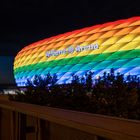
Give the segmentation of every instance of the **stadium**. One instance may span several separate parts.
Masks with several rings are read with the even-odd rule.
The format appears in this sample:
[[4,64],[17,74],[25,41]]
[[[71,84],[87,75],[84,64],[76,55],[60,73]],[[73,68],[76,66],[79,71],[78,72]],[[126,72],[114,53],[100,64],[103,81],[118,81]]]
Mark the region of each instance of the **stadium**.
[[80,77],[85,75],[89,70],[94,72],[94,79],[106,72],[110,71],[111,67],[115,70],[115,74],[119,72],[125,75],[135,75],[140,76],[140,17],[134,17],[132,18],[107,23],[85,28],[62,34],[42,40],[27,46],[20,51],[15,58],[14,65],[14,72],[15,80],[18,86],[25,86],[28,79],[32,79],[35,75],[46,76],[49,72],[52,76],[56,74],[58,78],[57,84],[66,84],[71,82],[72,78],[72,74],[78,75]]

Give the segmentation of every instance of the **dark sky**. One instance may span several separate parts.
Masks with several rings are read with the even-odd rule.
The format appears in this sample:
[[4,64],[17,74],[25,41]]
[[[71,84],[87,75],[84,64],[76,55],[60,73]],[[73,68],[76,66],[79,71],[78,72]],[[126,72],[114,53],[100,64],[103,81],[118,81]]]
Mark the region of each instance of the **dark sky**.
[[10,55],[15,56],[18,51],[26,45],[39,40],[55,35],[76,29],[82,28],[87,26],[91,26],[97,24],[120,19],[127,18],[134,16],[140,16],[140,4],[139,0],[111,0],[113,1],[105,0],[1,0],[0,5],[0,55]]
[[50,37],[62,33],[85,27],[103,23],[131,17],[136,16],[140,16],[140,0],[1,0],[0,3],[0,83],[14,83],[13,72],[13,64],[14,58],[18,51],[22,49],[25,46],[29,44],[45,38]]

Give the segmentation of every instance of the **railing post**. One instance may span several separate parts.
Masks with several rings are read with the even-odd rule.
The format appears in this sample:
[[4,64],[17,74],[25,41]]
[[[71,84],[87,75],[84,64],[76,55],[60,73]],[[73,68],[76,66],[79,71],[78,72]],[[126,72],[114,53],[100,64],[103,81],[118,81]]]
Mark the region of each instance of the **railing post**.
[[39,127],[38,140],[49,140],[50,138],[50,127],[49,129],[50,122],[42,119],[38,119],[38,125],[39,123],[38,127],[39,125],[38,129]]
[[15,132],[16,124],[15,120],[16,122],[15,117],[15,112],[13,111],[11,111],[10,120],[11,118],[10,122],[11,128],[10,126],[11,130],[11,140],[17,140],[16,137],[16,132],[15,134],[16,130]]
[[15,112],[14,114],[14,118],[15,128],[15,134],[14,132],[15,136],[15,140],[20,140],[20,113],[19,112]]
[[20,140],[26,140],[26,115],[21,113],[19,113],[19,136]]

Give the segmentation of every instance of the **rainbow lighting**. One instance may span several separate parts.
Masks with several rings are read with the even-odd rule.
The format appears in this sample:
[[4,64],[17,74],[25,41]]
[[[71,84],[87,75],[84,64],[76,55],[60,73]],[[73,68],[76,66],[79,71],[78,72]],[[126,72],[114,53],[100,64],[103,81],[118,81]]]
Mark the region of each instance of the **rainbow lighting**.
[[15,58],[14,65],[14,73],[16,82],[18,86],[25,86],[27,79],[32,79],[35,75],[39,75],[44,76],[49,73],[52,75],[57,74],[58,79],[57,83],[60,84],[66,83],[70,83],[72,78],[73,73],[79,76],[79,77],[83,75],[88,71],[94,71],[94,78],[95,78],[102,74],[106,71],[107,72],[114,67],[115,73],[119,72],[125,75],[135,75],[140,76],[140,17],[134,17],[132,18],[107,23],[85,28],[78,30],[66,33],[49,38],[42,40],[27,46],[20,51]]

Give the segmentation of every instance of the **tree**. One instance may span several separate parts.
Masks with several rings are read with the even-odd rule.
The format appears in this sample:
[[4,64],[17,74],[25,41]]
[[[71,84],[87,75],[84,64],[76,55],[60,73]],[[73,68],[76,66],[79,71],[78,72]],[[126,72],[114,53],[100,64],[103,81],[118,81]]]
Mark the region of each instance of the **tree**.
[[51,81],[51,86],[54,86],[56,83],[58,79],[57,80],[57,76],[58,75],[54,74]]
[[88,89],[91,89],[92,88],[93,80],[92,79],[94,72],[88,71],[90,72],[86,73],[85,77],[86,75],[86,85]]
[[73,74],[72,75],[72,82],[70,83],[75,84],[79,84],[80,82],[80,80],[78,76]]
[[47,73],[46,77],[44,79],[46,86],[50,85],[52,81],[52,75],[51,77],[50,73]]
[[28,87],[33,87],[32,81],[29,79],[27,79],[27,81],[25,85]]

